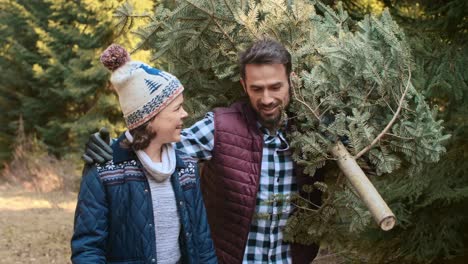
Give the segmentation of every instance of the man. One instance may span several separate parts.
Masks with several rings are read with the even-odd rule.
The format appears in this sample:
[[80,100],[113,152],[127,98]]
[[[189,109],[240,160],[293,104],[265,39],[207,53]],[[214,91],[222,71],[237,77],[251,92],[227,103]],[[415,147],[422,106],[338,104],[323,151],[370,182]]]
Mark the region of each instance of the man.
[[[178,149],[205,162],[201,179],[201,187],[219,263],[310,263],[318,252],[318,245],[304,246],[287,243],[283,240],[283,233],[287,220],[293,209],[290,203],[276,197],[289,197],[299,192],[302,180],[301,171],[292,161],[292,152],[286,139],[287,125],[285,111],[290,101],[290,76],[292,72],[291,55],[282,45],[275,41],[267,39],[258,41],[240,55],[241,84],[249,98],[249,102],[238,102],[226,108],[217,108],[210,112],[201,120],[182,132],[182,139],[177,145]],[[315,194],[313,203],[318,203],[319,198]]]

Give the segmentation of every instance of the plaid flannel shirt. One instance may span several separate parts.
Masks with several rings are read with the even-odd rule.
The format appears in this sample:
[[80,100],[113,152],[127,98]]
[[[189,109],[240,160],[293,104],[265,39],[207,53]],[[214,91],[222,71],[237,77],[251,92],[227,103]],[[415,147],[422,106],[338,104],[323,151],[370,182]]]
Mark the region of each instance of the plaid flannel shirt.
[[[288,218],[292,210],[291,205],[286,199],[298,191],[293,174],[293,163],[290,149],[282,131],[278,130],[275,135],[270,135],[267,129],[258,124],[260,129],[263,133],[263,149],[259,190],[257,194],[256,205],[256,210],[251,224],[246,247],[244,254],[243,263],[291,263],[290,248],[288,244],[283,241],[283,232]],[[204,160],[209,160],[212,156],[211,152],[214,146],[214,116],[213,112],[209,112],[204,118],[196,123],[191,127],[182,131],[181,141],[175,145],[181,151],[192,157]]]

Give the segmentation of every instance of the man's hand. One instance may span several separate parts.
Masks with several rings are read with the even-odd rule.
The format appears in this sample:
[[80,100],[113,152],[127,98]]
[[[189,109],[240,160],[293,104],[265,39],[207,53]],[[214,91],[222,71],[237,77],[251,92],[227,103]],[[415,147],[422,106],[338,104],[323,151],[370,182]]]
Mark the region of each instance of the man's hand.
[[101,128],[99,131],[91,135],[85,148],[85,152],[82,157],[84,161],[88,164],[99,163],[103,163],[112,159],[112,155],[113,151],[110,145],[110,136],[108,130],[105,128]]

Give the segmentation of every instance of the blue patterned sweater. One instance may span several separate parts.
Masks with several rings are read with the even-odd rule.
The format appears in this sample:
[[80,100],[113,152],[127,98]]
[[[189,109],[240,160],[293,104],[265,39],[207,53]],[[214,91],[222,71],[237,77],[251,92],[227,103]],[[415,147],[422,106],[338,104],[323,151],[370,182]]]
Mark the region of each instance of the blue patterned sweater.
[[[112,146],[114,152],[112,160],[100,166],[93,166],[86,169],[82,179],[75,216],[74,231],[71,243],[73,263],[157,263],[152,201],[147,178],[134,152],[120,147],[120,143],[125,137],[121,136]],[[199,184],[199,175],[197,161],[185,156],[180,152],[176,152],[177,160],[176,169],[171,178],[178,207],[178,211],[180,218],[181,230],[180,234],[173,234],[178,237],[182,256],[181,263],[217,263],[206,215]]]

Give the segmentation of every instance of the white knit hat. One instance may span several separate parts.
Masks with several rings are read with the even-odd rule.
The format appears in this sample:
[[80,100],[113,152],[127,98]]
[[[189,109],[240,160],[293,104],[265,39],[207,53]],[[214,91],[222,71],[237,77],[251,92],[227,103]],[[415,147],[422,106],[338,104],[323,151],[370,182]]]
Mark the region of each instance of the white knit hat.
[[130,130],[142,125],[158,113],[181,93],[184,89],[179,80],[174,76],[168,73],[152,67],[142,62],[136,61],[132,61],[127,51],[122,47],[113,43],[105,50],[101,56],[101,61],[109,70],[113,71],[110,80],[115,90],[117,91],[121,107],[127,126]]

